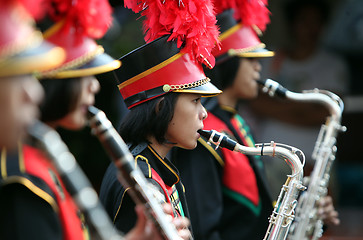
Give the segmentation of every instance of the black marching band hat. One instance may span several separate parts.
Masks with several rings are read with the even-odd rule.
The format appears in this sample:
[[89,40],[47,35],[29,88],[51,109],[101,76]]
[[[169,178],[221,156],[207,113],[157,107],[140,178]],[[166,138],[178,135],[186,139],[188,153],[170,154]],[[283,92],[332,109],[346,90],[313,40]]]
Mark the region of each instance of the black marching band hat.
[[214,0],[218,23],[217,24],[220,28],[221,33],[219,37],[221,44],[221,48],[215,48],[213,54],[216,58],[216,63],[217,65],[222,62],[231,57],[237,56],[238,57],[270,57],[274,56],[274,52],[270,51],[265,48],[265,44],[260,41],[259,37],[265,29],[270,20],[269,17],[270,12],[267,8],[267,0],[249,1],[251,0]]
[[129,109],[137,105],[154,98],[170,92],[198,93],[204,96],[213,96],[222,92],[215,87],[205,75],[203,71],[202,63],[211,68],[214,66],[214,58],[210,51],[218,41],[218,33],[215,16],[213,10],[210,0],[191,0],[139,1],[125,0],[125,6],[130,8],[136,13],[141,12],[141,15],[146,17],[144,24],[144,29],[146,33],[145,39],[147,44],[140,47],[120,58],[123,66],[115,71],[116,76],[120,84],[118,86],[121,94],[126,104]]
[[43,72],[39,78],[74,78],[95,75],[111,71],[120,67],[121,63],[105,53],[102,46],[97,44],[95,40],[104,36],[111,24],[112,20],[112,9],[107,0],[49,0],[48,11],[49,17],[55,22],[53,26],[46,30],[43,35],[46,40],[65,49],[66,53],[66,60],[62,65],[49,71]]
[[40,71],[44,71],[55,67],[62,63],[66,57],[63,49],[54,46],[44,41],[41,32],[35,29],[35,23],[33,18],[42,16],[42,6],[39,0],[0,0],[0,77],[5,77],[36,73]]

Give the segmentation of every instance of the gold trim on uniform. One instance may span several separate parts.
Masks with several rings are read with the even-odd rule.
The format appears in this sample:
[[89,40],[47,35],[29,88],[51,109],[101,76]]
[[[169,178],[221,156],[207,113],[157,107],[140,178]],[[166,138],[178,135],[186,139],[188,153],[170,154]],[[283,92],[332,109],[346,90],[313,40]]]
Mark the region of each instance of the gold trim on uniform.
[[[6,149],[3,149],[1,155],[1,172],[3,180],[3,185],[11,184],[16,183],[24,185],[26,187],[36,195],[48,202],[55,212],[58,212],[59,210],[58,206],[55,199],[49,194],[45,191],[38,187],[28,179],[24,177],[18,176],[12,176],[8,177],[6,164],[7,160]],[[19,157],[18,161],[19,166],[19,170],[23,173],[25,172],[24,155],[23,157],[22,145],[23,144],[19,143]]]
[[52,69],[60,65],[64,61],[65,57],[65,52],[62,48],[58,47],[54,47],[50,50],[43,54],[41,54],[16,58],[18,57],[11,58],[4,62],[0,64],[0,77],[12,76],[26,74],[33,74],[38,75],[38,72],[45,71]]
[[222,167],[224,167],[224,162],[217,152],[214,149],[214,148],[201,138],[199,138],[198,141],[211,153]]
[[59,21],[48,29],[43,33],[43,37],[46,39],[53,35],[60,30],[63,25],[64,25],[66,18],[63,19]]
[[[84,65],[84,64],[89,62],[93,59],[98,55],[100,55],[104,53],[104,49],[102,46],[98,45],[95,50],[87,52],[87,53],[71,61],[61,65],[60,67],[53,69],[52,70],[40,73],[38,75],[39,78],[58,78],[75,77],[74,75],[70,76],[63,72],[68,71],[66,70],[71,70],[80,66]],[[66,76],[62,77],[62,74]],[[85,76],[88,76],[92,74],[89,74]]]
[[142,161],[145,161],[148,167],[148,177],[151,178],[151,167],[149,163],[147,158],[141,155],[137,155],[134,160],[135,162],[135,167],[137,167],[137,161],[138,159],[142,159]]
[[240,49],[229,49],[228,51],[228,55],[230,56],[249,57],[267,57],[274,56],[274,52],[272,51],[254,52],[259,49],[263,49],[267,46],[263,43],[260,43],[260,44],[253,46],[248,47]]
[[211,63],[209,62],[207,58],[205,58],[201,53],[200,56],[203,60],[204,64],[205,63],[209,69],[212,69],[213,67]]
[[35,185],[29,180],[23,177],[16,176],[12,176],[5,179],[4,180],[5,184],[7,184],[18,183],[23,185],[33,192],[33,193],[37,195],[44,200],[49,203],[54,210],[56,212],[60,211],[56,203],[56,202],[53,197],[46,192]]
[[113,223],[115,223],[116,219],[121,207],[124,197],[126,193],[130,188],[129,186],[128,188],[126,188],[123,194],[121,199],[120,204],[116,213],[113,219]]
[[21,173],[25,173],[26,167],[25,169],[25,164],[23,152],[23,144],[19,142],[18,147],[18,148],[19,164],[18,162],[19,166],[19,169]]
[[118,85],[119,89],[121,89],[146,76],[164,67],[178,59],[184,55],[184,53],[178,53],[163,62],[133,77],[129,79]]
[[4,180],[7,176],[7,174],[6,167],[7,169],[6,160],[6,150],[4,147],[1,152],[1,175]]
[[242,24],[238,23],[240,24],[237,24],[226,31],[220,34],[219,36],[219,40],[222,41],[230,36],[236,32],[241,28],[242,28]]
[[222,109],[226,111],[231,112],[233,114],[237,114],[237,110],[234,108],[226,105],[222,105],[220,106],[221,108]]
[[260,38],[261,37],[263,36],[263,32],[262,31],[257,25],[254,24],[250,26],[252,27],[252,28]]
[[[211,81],[210,80],[207,76],[206,78],[190,83],[176,85],[172,85],[166,84],[163,86],[163,90],[166,92],[177,90],[189,89],[192,88],[198,87],[206,84]],[[166,91],[167,90],[169,91]]]
[[259,48],[265,48],[265,44],[263,43],[259,43],[259,44],[252,46],[240,49],[229,49],[228,51],[228,55],[233,56],[235,56],[239,54],[249,52],[254,51]]
[[119,60],[115,60],[105,65],[95,67],[82,69],[68,70],[60,72],[59,72],[55,75],[51,77],[55,78],[62,79],[64,78],[81,77],[96,75],[102,73],[109,72],[118,68],[121,66],[121,62]]
[[148,145],[148,149],[164,164],[175,176],[176,176],[177,180],[174,184],[180,181],[180,179],[178,175],[179,174],[177,174],[173,171],[174,170],[170,168],[168,164],[167,165],[165,161],[164,163],[164,160],[152,149],[153,148]]
[[6,62],[8,58],[10,58],[28,49],[36,48],[36,47],[40,46],[43,40],[42,33],[39,31],[33,31],[29,33],[29,36],[25,37],[27,41],[24,41],[24,38],[18,39],[17,40],[10,43],[6,46],[2,47],[2,49],[0,49],[0,64],[2,64],[2,62]]

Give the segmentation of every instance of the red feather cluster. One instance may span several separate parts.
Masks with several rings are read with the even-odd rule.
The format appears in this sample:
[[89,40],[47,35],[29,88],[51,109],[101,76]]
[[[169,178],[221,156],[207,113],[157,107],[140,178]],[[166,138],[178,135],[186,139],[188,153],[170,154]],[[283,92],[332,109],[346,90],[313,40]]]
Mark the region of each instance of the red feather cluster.
[[221,13],[226,10],[231,9],[236,9],[236,0],[213,0],[214,8],[217,15]]
[[70,28],[74,28],[78,36],[86,36],[97,39],[103,37],[107,31],[111,24],[112,20],[112,8],[107,0],[47,0],[49,5],[48,6],[48,13],[54,21],[65,21],[63,30],[68,32]]
[[255,25],[262,31],[266,30],[266,26],[270,21],[270,17],[269,19],[270,12],[267,8],[267,0],[214,0],[216,14],[219,14],[228,9],[235,9],[234,17],[239,21],[240,20],[243,24],[248,26]]
[[32,18],[37,19],[39,19],[44,16],[45,1],[43,0],[0,0],[0,6],[1,8],[10,6],[15,4],[19,4],[30,14]]
[[131,9],[136,13],[140,12],[142,16],[145,16],[144,25],[145,41],[150,42],[162,36],[170,35],[168,41],[172,41],[176,40],[178,48],[183,47],[182,51],[191,55],[192,59],[197,60],[203,63],[207,59],[209,67],[213,67],[215,62],[214,56],[210,53],[218,41],[218,36],[219,32],[216,24],[216,20],[211,0],[125,0],[125,6]]
[[267,0],[236,0],[236,3],[237,7],[235,13],[235,17],[237,20],[241,20],[244,25],[256,25],[261,31],[265,31],[266,27],[266,26],[270,21],[270,17],[269,19],[270,12],[267,8]]

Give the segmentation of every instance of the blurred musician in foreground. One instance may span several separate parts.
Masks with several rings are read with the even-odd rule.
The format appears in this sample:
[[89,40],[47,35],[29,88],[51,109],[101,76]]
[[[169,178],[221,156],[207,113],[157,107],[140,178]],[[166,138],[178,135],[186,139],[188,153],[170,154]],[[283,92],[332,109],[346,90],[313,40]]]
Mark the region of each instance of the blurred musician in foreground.
[[38,105],[43,95],[43,91],[39,83],[33,76],[34,72],[43,71],[55,67],[64,60],[64,53],[62,49],[50,45],[42,41],[41,33],[34,29],[34,21],[32,17],[36,17],[41,13],[36,1],[31,9],[30,1],[6,0],[1,0],[0,3],[0,116],[0,148],[5,147],[10,150],[16,147],[17,142],[25,133],[26,129],[38,115]]
[[[66,58],[63,64],[41,72],[38,75],[45,90],[45,99],[41,107],[41,120],[49,126],[55,129],[59,127],[75,130],[83,128],[87,122],[87,108],[94,104],[94,98],[100,87],[98,82],[94,75],[114,70],[120,66],[120,62],[105,54],[102,46],[97,45],[94,38],[102,37],[107,30],[111,19],[111,9],[107,1],[97,1],[97,10],[93,7],[94,1],[86,1],[81,5],[72,5],[72,1],[51,1],[48,9],[51,19],[57,23],[44,34],[48,41],[63,48],[66,53]],[[0,218],[0,239],[6,239],[91,239],[95,236],[90,231],[83,215],[67,188],[68,184],[62,179],[61,174],[49,157],[35,142],[29,141],[19,147],[19,151],[14,155],[3,153],[1,168],[0,210],[2,214]],[[151,221],[146,219],[142,206],[137,206],[135,210],[139,218],[135,228],[124,238],[129,239],[163,239]],[[177,228],[184,228],[188,226],[188,221],[176,219],[175,224]],[[90,12],[94,13],[91,23],[85,18]],[[171,214],[171,207],[166,205],[164,209],[166,213]],[[97,26],[92,24],[96,22],[97,18]],[[76,4],[82,4],[79,0]]]

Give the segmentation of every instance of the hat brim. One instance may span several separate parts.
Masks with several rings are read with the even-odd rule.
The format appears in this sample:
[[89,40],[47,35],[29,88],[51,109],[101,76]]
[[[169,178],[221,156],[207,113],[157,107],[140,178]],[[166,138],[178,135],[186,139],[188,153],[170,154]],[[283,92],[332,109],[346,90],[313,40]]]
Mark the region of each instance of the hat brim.
[[61,48],[53,45],[45,41],[43,41],[36,46],[27,49],[23,51],[16,55],[10,57],[0,62],[0,77],[12,76],[28,74],[35,74],[39,72],[46,71],[54,68],[60,65],[65,59],[65,51]]
[[268,50],[265,48],[257,48],[251,51],[245,51],[237,49],[231,49],[228,51],[228,55],[231,56],[243,57],[248,58],[260,58],[269,57],[273,57],[275,53],[272,51]]
[[203,98],[204,97],[212,97],[220,94],[222,91],[220,90],[210,82],[206,82],[208,83],[192,88],[176,90],[172,91],[174,92],[183,93],[190,93],[201,94]]
[[56,74],[52,75],[52,78],[73,78],[89,76],[96,75],[112,71],[118,69],[121,65],[121,61],[113,59],[112,57],[107,54],[103,53],[99,55],[98,55],[93,59],[89,62],[75,69],[71,69],[63,71],[57,72]]

